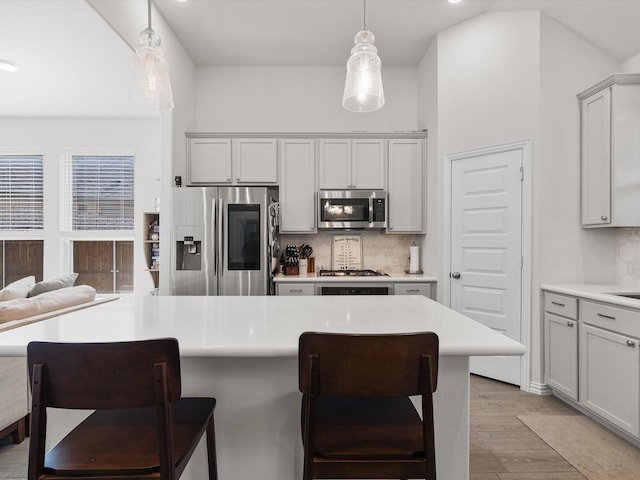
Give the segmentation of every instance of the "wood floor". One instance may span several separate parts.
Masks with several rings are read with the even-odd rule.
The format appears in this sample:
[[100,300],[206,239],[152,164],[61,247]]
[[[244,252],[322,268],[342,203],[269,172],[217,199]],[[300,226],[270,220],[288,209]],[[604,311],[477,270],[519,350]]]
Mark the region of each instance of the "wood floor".
[[542,396],[524,393],[516,387],[480,377],[471,375],[470,457],[470,480],[586,480],[583,475],[518,419],[518,415],[582,415],[578,412],[552,396]]
[[[471,382],[470,480],[588,480],[560,455],[542,440],[518,419],[518,415],[579,415],[581,414],[553,397],[522,393],[518,388],[472,375]],[[28,452],[28,440],[19,445],[13,445],[8,437],[0,440],[0,480],[25,480]]]

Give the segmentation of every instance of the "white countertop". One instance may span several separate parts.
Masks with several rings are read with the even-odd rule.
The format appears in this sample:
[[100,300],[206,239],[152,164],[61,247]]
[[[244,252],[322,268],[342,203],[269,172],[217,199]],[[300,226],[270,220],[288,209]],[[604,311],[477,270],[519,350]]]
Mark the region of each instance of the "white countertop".
[[622,286],[613,284],[544,284],[540,286],[542,290],[604,302],[632,308],[640,309],[640,300],[614,295],[617,293],[640,293],[632,288]]
[[526,350],[524,346],[424,296],[308,296],[294,297],[260,296],[249,297],[123,296],[119,300],[46,320],[5,332],[0,333],[0,356],[25,356],[27,342],[34,340],[69,342],[100,342],[137,340],[169,336],[178,338],[182,357],[248,357],[297,356],[299,334],[305,331],[350,332],[355,333],[391,333],[425,331],[434,331],[439,335],[441,356],[494,355],[521,355]]
[[341,282],[390,283],[416,283],[437,282],[437,277],[426,273],[421,274],[393,273],[383,276],[320,276],[314,273],[309,273],[300,275],[289,275],[277,274],[274,278],[274,282],[279,283],[315,283],[326,282],[330,283]]

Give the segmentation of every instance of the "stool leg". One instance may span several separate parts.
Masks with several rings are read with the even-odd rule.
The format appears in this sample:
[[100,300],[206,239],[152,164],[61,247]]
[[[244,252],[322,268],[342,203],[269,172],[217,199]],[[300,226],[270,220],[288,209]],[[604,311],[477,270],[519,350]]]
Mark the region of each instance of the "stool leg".
[[209,480],[217,480],[217,460],[216,453],[215,432],[214,419],[213,413],[209,422],[206,430],[207,446],[208,457],[209,475]]

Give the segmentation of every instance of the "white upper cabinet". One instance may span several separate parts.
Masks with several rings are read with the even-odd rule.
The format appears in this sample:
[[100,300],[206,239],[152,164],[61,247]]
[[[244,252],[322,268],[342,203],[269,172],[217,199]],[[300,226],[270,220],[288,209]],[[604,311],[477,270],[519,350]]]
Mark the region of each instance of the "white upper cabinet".
[[383,190],[386,186],[386,158],[384,148],[385,140],[381,139],[320,139],[318,145],[319,152],[318,171],[318,188],[323,189],[346,189]]
[[231,139],[225,138],[191,138],[188,142],[188,152],[187,185],[206,185],[232,182],[231,145]]
[[223,138],[199,136],[188,138],[187,173],[187,185],[239,184],[277,184],[278,178],[277,139],[271,138]]
[[587,227],[623,227],[640,226],[640,187],[640,143],[637,138],[640,127],[640,74],[616,74],[578,95],[581,114],[581,206],[582,226]]
[[261,184],[276,184],[278,180],[277,163],[277,139],[271,138],[234,138],[233,143],[232,154],[235,179],[236,183]]
[[280,139],[279,149],[280,183],[280,233],[309,233],[316,232],[315,212],[316,208],[315,179],[315,141],[311,139]]
[[425,189],[426,181],[425,174],[426,168],[424,156],[424,139],[389,139],[388,144],[389,170],[388,193],[389,197],[387,233],[425,233],[426,194]]

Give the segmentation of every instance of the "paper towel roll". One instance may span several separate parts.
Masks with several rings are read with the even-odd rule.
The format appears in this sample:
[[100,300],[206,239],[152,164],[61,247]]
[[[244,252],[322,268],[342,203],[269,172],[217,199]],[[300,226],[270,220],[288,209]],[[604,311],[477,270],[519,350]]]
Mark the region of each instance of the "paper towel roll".
[[410,246],[410,259],[409,270],[411,273],[415,273],[420,271],[419,248],[418,246]]

